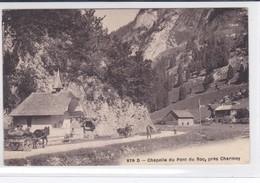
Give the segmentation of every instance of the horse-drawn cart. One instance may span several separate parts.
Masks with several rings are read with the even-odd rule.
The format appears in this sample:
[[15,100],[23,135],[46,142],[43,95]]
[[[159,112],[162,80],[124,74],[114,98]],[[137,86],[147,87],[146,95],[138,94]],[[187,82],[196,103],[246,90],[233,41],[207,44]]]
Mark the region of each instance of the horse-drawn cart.
[[50,131],[49,127],[45,127],[44,129],[40,130],[41,129],[36,130],[32,133],[29,131],[24,130],[20,130],[8,129],[4,131],[5,147],[7,147],[14,151],[20,150],[27,151],[28,151],[34,148],[37,149],[37,148],[40,144],[40,140],[42,140],[42,145],[44,149],[44,139],[46,142],[46,146],[48,141],[47,138],[47,137],[50,133]]
[[9,133],[6,137],[5,141],[8,143],[10,149],[14,151],[21,150],[26,151],[30,151],[33,147],[34,139],[32,134],[24,134],[20,136],[18,135],[9,135]]
[[119,135],[119,137],[125,137],[126,138],[132,135],[133,127],[133,125],[128,125],[128,124],[124,127],[126,128],[118,128],[117,131]]

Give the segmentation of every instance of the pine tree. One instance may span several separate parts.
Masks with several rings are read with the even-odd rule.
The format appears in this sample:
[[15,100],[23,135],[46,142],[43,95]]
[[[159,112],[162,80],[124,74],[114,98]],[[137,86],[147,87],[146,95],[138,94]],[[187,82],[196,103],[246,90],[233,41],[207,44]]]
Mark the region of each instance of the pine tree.
[[182,73],[183,75],[183,70],[181,65],[179,65],[177,71],[178,77],[178,81],[177,85],[180,86],[183,84],[183,78]]
[[248,63],[244,70],[244,82],[247,83],[249,82],[249,72]]
[[171,89],[174,88],[175,82],[176,81],[175,76],[173,73],[170,77],[170,80],[169,81]]
[[240,84],[244,82],[245,80],[245,75],[244,77],[245,72],[243,71],[245,71],[244,66],[245,65],[241,64],[238,71],[239,75],[239,77],[237,83]]
[[214,80],[213,74],[211,73],[209,73],[204,79],[203,83],[203,87],[205,91],[209,89],[210,85]]
[[36,76],[34,70],[33,70],[29,68],[24,68],[18,71],[17,70],[17,75],[18,79],[16,80],[18,81],[16,86],[17,88],[16,95],[17,93],[17,99],[16,104],[18,104],[20,103],[29,96],[32,92],[36,92],[37,87]]
[[16,103],[16,99],[13,95],[11,91],[11,88],[15,86],[16,81],[14,78],[15,74],[16,76],[15,70],[16,72],[15,68],[17,65],[19,61],[19,59],[17,55],[12,53],[8,51],[4,51],[3,68],[3,93],[4,109],[6,109],[9,113],[13,107],[14,109]]
[[185,99],[187,95],[186,90],[186,88],[182,85],[181,84],[179,91],[179,100],[181,100]]
[[189,66],[186,70],[186,80],[189,80],[190,78],[190,71]]
[[172,58],[170,58],[169,65],[169,69],[174,67],[176,63],[176,57],[174,53],[172,56]]
[[227,84],[228,82],[228,81],[234,77],[234,70],[232,66],[230,65],[229,65],[227,73],[226,82]]

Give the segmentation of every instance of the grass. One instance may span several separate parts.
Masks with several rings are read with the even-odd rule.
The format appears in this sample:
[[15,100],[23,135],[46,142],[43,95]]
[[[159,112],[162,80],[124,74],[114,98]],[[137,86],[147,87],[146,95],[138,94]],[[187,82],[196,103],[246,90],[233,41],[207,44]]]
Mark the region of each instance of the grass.
[[[210,125],[202,125],[200,128],[200,125],[186,126],[176,126],[176,130],[179,131],[186,132],[199,133],[203,134],[207,136],[213,140],[220,140],[231,139],[235,137],[241,136],[248,132],[249,132],[249,125],[247,124],[233,124],[232,126],[229,124],[225,124],[213,123]],[[172,126],[162,125],[156,125],[157,129],[162,130],[162,131],[168,129],[173,130],[173,128]]]
[[[4,161],[5,165],[10,166],[23,166],[27,165],[38,166],[90,166],[113,165],[118,165],[118,160],[123,157],[131,155],[139,155],[165,149],[180,148],[192,144],[208,143],[208,140],[213,141],[223,140],[230,139],[241,136],[248,131],[248,125],[238,124],[232,126],[225,124],[215,124],[207,126],[202,126],[201,131],[204,135],[199,134],[199,126],[182,127],[178,127],[176,131],[184,131],[188,133],[176,136],[160,138],[130,142],[127,143],[110,145],[102,147],[94,148],[87,148],[65,152],[48,154],[40,155],[29,157],[25,159],[13,159]],[[163,130],[163,126],[159,126],[156,128]],[[206,139],[202,137],[206,135],[208,138]]]

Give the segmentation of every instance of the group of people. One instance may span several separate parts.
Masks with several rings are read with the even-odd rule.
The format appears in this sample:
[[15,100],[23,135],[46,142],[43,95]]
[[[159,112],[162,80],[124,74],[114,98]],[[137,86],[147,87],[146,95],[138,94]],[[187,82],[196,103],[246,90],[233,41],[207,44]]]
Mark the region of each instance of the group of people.
[[21,136],[25,134],[30,135],[32,134],[31,130],[30,132],[31,126],[27,126],[24,130],[23,128],[23,125],[17,125],[16,127],[12,125],[11,125],[9,130],[8,133],[10,135],[14,135]]

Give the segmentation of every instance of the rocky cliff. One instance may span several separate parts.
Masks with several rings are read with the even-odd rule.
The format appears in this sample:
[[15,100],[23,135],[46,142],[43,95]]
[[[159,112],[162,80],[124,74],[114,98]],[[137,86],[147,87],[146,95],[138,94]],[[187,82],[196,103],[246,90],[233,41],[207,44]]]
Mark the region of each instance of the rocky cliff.
[[[128,41],[133,40],[133,47],[140,47],[143,52],[143,54],[146,59],[150,59],[155,63],[159,61],[161,57],[169,55],[169,52],[175,52],[177,57],[179,57],[184,53],[177,53],[180,52],[189,52],[191,55],[190,48],[186,48],[188,43],[193,42],[196,46],[199,49],[204,46],[204,40],[212,36],[226,39],[226,41],[230,43],[229,50],[234,53],[234,46],[240,47],[237,42],[246,42],[248,32],[247,27],[247,9],[239,9],[241,8],[233,9],[224,8],[220,9],[141,9],[134,21],[124,27],[120,28],[115,34],[119,35],[123,40]],[[246,49],[247,45],[239,45]]]
[[[155,79],[155,86],[152,92],[154,95],[151,100],[156,106],[151,110],[157,110],[168,105],[169,103],[178,101],[178,96],[173,97],[172,93],[179,93],[179,86],[183,84],[186,88],[187,93],[192,95],[203,90],[203,82],[207,74],[212,73],[214,80],[210,87],[238,83],[239,71],[241,64],[246,68],[248,63],[248,15],[247,9],[237,8],[214,8],[202,9],[141,9],[134,21],[124,27],[120,28],[117,32],[111,33],[118,35],[123,41],[131,41],[133,50],[141,49],[144,57],[144,58],[152,60],[157,79]],[[234,73],[230,80],[226,82],[229,65],[233,67]],[[182,77],[184,82],[178,83],[178,69],[181,66]],[[166,96],[163,99],[162,95]]]

